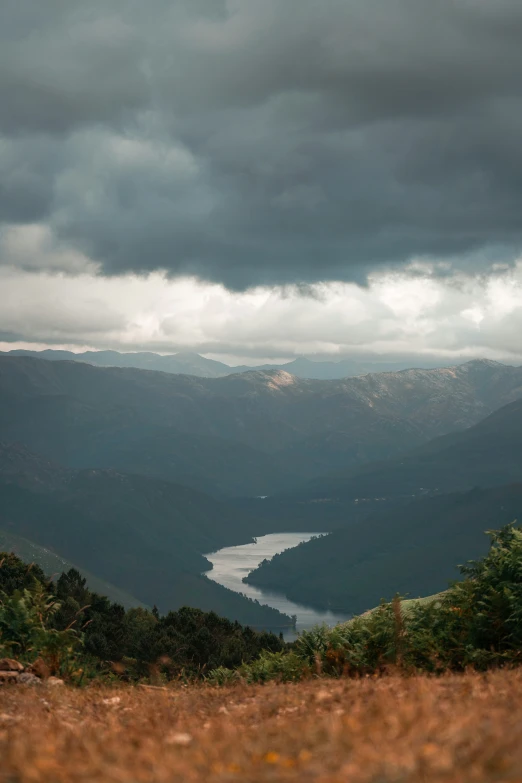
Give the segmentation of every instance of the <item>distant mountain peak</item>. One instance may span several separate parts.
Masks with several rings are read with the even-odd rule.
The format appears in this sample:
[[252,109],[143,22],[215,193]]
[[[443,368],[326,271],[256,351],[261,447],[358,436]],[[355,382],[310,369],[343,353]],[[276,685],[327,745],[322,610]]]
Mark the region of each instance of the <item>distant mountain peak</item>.
[[205,358],[196,352],[192,351],[182,351],[175,354],[174,355],[176,359],[181,360],[205,360]]
[[297,364],[308,365],[314,365],[318,364],[318,362],[307,358],[308,357],[301,356],[297,357],[291,361],[285,366],[288,366]]

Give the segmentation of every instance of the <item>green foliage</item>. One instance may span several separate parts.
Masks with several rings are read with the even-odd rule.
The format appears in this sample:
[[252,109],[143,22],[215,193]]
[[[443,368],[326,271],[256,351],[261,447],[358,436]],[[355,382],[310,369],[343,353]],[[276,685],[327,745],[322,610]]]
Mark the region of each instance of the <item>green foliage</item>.
[[469,563],[460,570],[469,577],[467,582],[454,587],[448,598],[454,598],[463,609],[473,614],[472,634],[474,645],[502,651],[522,647],[522,530],[516,528],[511,524],[498,531],[490,531],[492,543],[488,557],[478,561]]
[[[491,545],[487,555],[460,568],[465,578],[443,594],[433,596],[431,600],[402,602],[397,596],[391,603],[383,602],[374,610],[336,627],[319,626],[301,634],[290,653],[264,654],[251,664],[239,668],[238,675],[252,682],[262,682],[272,679],[297,679],[312,672],[329,676],[356,676],[382,673],[392,668],[406,672],[424,671],[434,673],[463,670],[470,667],[482,670],[492,666],[522,663],[522,531],[512,524],[490,533]],[[215,673],[215,679],[226,681],[222,673]]]
[[0,591],[0,653],[7,655],[16,656],[29,663],[39,657],[44,660],[53,674],[71,673],[76,667],[77,654],[82,642],[81,636],[71,627],[60,630],[53,627],[53,620],[60,607],[59,603],[51,596],[44,585],[35,580],[31,588],[17,589],[9,595],[4,591]]
[[89,590],[84,577],[74,568],[62,574],[55,584],[48,582],[41,570],[29,568],[14,555],[0,555],[0,561],[9,568],[0,577],[11,591],[0,592],[0,652],[31,661],[41,656],[53,671],[76,681],[84,681],[92,677],[120,677],[130,680],[152,677],[166,679],[203,677],[208,670],[224,667],[231,670],[253,660],[263,650],[278,652],[285,647],[282,638],[270,633],[260,633],[214,614],[186,607],[162,617],[156,608],[152,613],[140,607],[128,610]]
[[211,685],[220,686],[233,684],[239,682],[241,679],[240,675],[238,671],[229,669],[225,667],[221,666],[210,671],[206,678],[206,682]]
[[44,583],[46,582],[44,573],[40,567],[34,563],[29,565],[25,563],[12,553],[0,552],[0,591],[9,595],[17,590],[21,590],[33,587],[37,582]]
[[243,681],[248,684],[259,683],[275,680],[281,682],[297,682],[310,674],[310,668],[305,660],[296,651],[284,651],[272,652],[263,649],[258,657],[248,663],[244,663],[234,671],[222,666],[211,670],[205,679],[208,683],[214,685],[228,685]]
[[263,650],[258,658],[247,664],[243,664],[239,669],[238,673],[241,679],[249,684],[254,683],[263,683],[272,680],[276,680],[282,682],[291,682],[298,681],[303,678],[308,670],[308,668],[299,655],[295,651],[285,652],[281,651],[277,652],[272,652]]
[[299,656],[310,664],[315,663],[317,668],[325,674],[334,675],[358,673],[370,673],[401,662],[404,655],[404,622],[401,614],[399,598],[390,603],[383,603],[375,610],[368,615],[355,618],[348,623],[330,628],[323,626],[303,632],[295,644],[295,650]]
[[[238,667],[245,661],[250,661],[263,650],[281,651],[285,645],[281,639],[272,634],[260,634],[235,622],[232,622],[213,613],[185,607],[177,612],[172,612],[158,619],[153,618],[154,624],[148,626],[147,632],[137,637],[137,646],[134,651],[142,670],[158,661],[160,671],[168,677],[193,676],[202,676],[210,670],[225,667],[230,669]],[[145,620],[142,616],[140,624]]]

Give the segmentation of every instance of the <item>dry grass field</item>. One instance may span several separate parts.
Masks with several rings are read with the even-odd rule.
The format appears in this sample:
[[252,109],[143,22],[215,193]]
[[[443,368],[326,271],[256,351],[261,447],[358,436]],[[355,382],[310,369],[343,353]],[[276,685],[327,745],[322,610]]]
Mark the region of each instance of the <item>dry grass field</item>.
[[163,783],[205,782],[314,781],[325,783],[420,783],[470,781],[522,781],[522,671],[445,677],[441,679],[389,677],[357,680],[318,680],[300,684],[211,688],[203,686],[150,689],[142,687],[88,688],[4,686],[0,691],[0,780],[4,783],[82,782],[138,783],[156,781]]

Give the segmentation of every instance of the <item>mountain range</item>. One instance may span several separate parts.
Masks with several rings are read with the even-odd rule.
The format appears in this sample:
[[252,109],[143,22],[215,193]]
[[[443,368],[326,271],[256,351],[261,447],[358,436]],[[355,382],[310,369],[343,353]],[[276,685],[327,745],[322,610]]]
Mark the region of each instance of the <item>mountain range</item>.
[[72,468],[113,468],[175,481],[215,495],[230,496],[270,495],[297,486],[309,479],[376,460],[401,455],[437,436],[473,425],[493,411],[522,395],[522,368],[477,360],[451,369],[410,370],[331,381],[299,379],[281,370],[258,371],[211,379],[123,368],[101,368],[83,363],[0,356],[0,431],[4,441],[24,443],[27,447]]
[[[202,377],[215,378],[242,372],[276,370],[283,370],[297,377],[326,380],[337,379],[371,373],[398,371],[411,365],[406,361],[390,361],[385,357],[358,360],[350,359],[335,361],[315,361],[302,357],[283,364],[267,364],[255,367],[245,365],[231,366],[219,361],[209,359],[194,352],[186,351],[175,354],[165,355],[149,352],[87,351],[76,353],[71,351],[47,349],[40,351],[16,349],[4,353],[11,356],[25,356],[60,361],[67,360],[83,362],[98,366],[129,367]],[[443,360],[425,358],[421,363],[423,368],[443,367]]]
[[476,486],[486,487],[520,480],[522,476],[522,398],[496,411],[472,427],[437,438],[395,459],[367,464],[348,471],[318,478],[300,487],[294,495],[301,500],[331,502],[353,502],[362,503],[376,499],[391,501],[423,494],[430,494],[467,489]]

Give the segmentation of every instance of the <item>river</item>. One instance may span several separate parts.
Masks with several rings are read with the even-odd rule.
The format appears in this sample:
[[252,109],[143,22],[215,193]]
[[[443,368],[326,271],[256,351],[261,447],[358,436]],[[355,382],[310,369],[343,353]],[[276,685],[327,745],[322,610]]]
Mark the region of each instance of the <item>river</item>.
[[285,641],[294,641],[298,632],[323,623],[334,625],[349,619],[348,615],[335,614],[292,602],[283,595],[243,583],[242,579],[259,565],[263,559],[271,559],[274,555],[310,539],[315,535],[323,535],[311,533],[279,533],[257,537],[257,543],[227,547],[204,556],[213,564],[213,569],[205,573],[207,577],[228,588],[277,609],[285,614],[297,616],[296,629],[283,629]]

